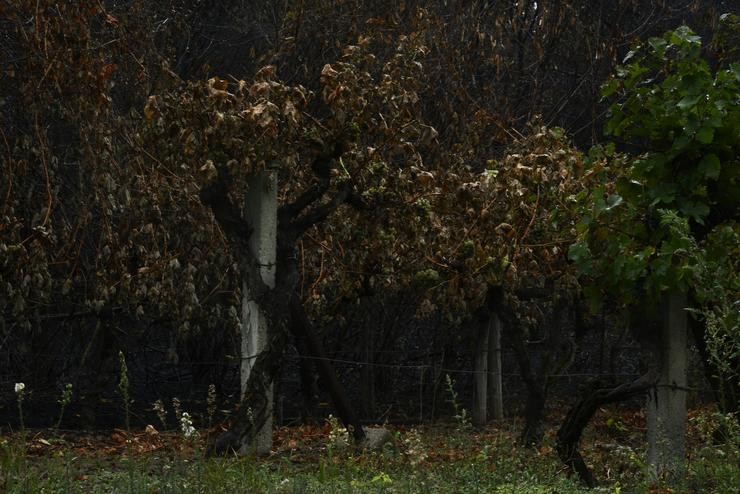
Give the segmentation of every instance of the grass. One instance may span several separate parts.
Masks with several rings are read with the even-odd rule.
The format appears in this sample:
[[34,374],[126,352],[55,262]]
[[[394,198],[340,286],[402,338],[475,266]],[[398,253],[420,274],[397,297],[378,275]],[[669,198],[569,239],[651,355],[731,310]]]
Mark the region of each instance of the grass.
[[[550,434],[538,450],[521,449],[515,441],[519,423],[505,423],[479,431],[459,430],[452,426],[394,429],[395,444],[373,453],[355,451],[336,438],[329,425],[282,428],[275,432],[275,453],[267,458],[203,458],[203,438],[193,441],[174,433],[159,433],[152,428],[130,433],[120,430],[105,434],[84,434],[72,432],[32,431],[0,436],[0,492],[19,493],[268,493],[461,493],[562,494],[594,492],[584,488],[565,471],[553,450],[553,438]],[[667,493],[674,492],[731,493],[740,482],[737,440],[722,446],[712,445],[707,434],[714,416],[710,410],[692,411],[689,435],[690,447],[689,470],[684,486],[674,490],[661,485],[648,485],[643,481],[644,457],[644,426],[641,414],[604,411],[595,421],[584,440],[584,452],[602,485],[596,492],[622,493],[633,492]]]

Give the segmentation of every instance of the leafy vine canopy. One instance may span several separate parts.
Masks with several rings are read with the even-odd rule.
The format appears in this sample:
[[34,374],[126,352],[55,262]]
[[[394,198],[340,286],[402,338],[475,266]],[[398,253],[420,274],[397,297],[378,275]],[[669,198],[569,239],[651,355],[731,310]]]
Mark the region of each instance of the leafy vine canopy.
[[588,174],[596,176],[598,186],[580,197],[584,210],[578,241],[570,248],[570,257],[583,272],[595,281],[588,290],[595,302],[609,291],[627,303],[634,303],[646,298],[656,308],[664,292],[671,290],[690,291],[702,305],[732,304],[740,291],[738,272],[740,165],[738,154],[740,127],[740,65],[727,59],[714,71],[702,56],[701,41],[688,27],[683,26],[633,49],[603,88],[603,96],[613,100],[605,131],[616,141],[626,140],[633,155],[615,153],[613,144],[593,149],[587,162]]
[[[135,17],[114,17],[97,2],[39,2],[33,8],[20,0],[9,3],[5,12],[27,30],[14,41],[20,56],[14,78],[1,83],[19,131],[3,161],[15,183],[3,189],[3,304],[26,321],[48,301],[94,311],[116,307],[136,315],[176,314],[176,325],[238,326],[239,273],[225,238],[198,193],[219,176],[228,177],[229,198],[243,209],[248,179],[255,172],[270,168],[278,172],[281,204],[288,205],[318,183],[327,184],[320,207],[345,190],[352,196],[332,216],[308,229],[300,244],[303,294],[319,313],[365,286],[420,288],[428,308],[439,307],[458,316],[480,306],[490,285],[517,287],[577,284],[566,254],[571,241],[570,259],[594,277],[600,271],[627,295],[639,280],[655,292],[692,274],[695,263],[683,254],[693,237],[709,254],[723,252],[711,239],[729,244],[738,231],[732,222],[737,194],[737,67],[729,66],[713,72],[700,57],[699,40],[683,28],[636,49],[604,91],[618,97],[607,130],[649,150],[633,160],[608,148],[583,157],[560,130],[534,123],[526,136],[507,130],[510,144],[502,154],[491,151],[501,139],[501,116],[469,103],[461,87],[449,92],[449,129],[432,123],[440,73],[449,63],[437,38],[441,20],[423,9],[416,10],[403,30],[375,19],[319,71],[313,89],[281,80],[281,64],[266,65],[246,81],[221,75],[202,81],[183,81],[162,61],[145,58],[151,39]],[[35,18],[59,44],[59,50],[47,50],[48,39],[21,19]],[[336,158],[322,165],[315,157],[336,149]],[[579,225],[584,200],[589,206]]]

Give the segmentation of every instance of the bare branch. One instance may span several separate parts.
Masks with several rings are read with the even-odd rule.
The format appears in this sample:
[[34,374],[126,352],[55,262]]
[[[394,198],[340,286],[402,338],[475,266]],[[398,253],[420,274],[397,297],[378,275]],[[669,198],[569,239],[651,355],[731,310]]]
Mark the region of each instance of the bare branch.
[[345,146],[343,140],[337,139],[334,144],[321,152],[314,160],[310,166],[317,178],[317,182],[304,192],[293,202],[281,207],[281,215],[290,218],[295,217],[311,205],[322,198],[329,188],[331,184],[331,176],[332,162],[337,159],[342,155]]
[[302,235],[310,227],[324,220],[335,211],[338,207],[346,202],[350,194],[352,186],[349,182],[345,182],[331,199],[331,200],[316,207],[298,219],[292,224],[296,238]]

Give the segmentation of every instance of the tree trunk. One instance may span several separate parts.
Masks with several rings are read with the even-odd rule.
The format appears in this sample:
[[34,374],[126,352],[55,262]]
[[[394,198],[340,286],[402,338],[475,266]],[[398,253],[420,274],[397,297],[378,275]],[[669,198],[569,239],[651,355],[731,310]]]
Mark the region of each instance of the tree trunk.
[[597,483],[592,473],[578,450],[580,439],[584,430],[598,409],[604,405],[621,401],[643,394],[656,384],[658,374],[653,370],[633,382],[613,387],[601,387],[597,380],[586,390],[580,400],[570,409],[557,433],[556,440],[556,449],[560,458],[572,471],[576,472],[584,483],[590,487],[595,487]]
[[472,413],[473,424],[477,427],[484,427],[487,421],[487,409],[488,399],[487,395],[488,387],[488,356],[489,326],[487,318],[480,322],[475,346],[474,367],[474,392],[474,403]]
[[504,415],[503,408],[502,373],[501,344],[501,320],[495,312],[490,315],[489,325],[490,329],[488,344],[488,406],[494,420],[502,420]]
[[488,300],[488,306],[498,314],[507,330],[505,334],[508,343],[514,352],[527,392],[527,398],[525,408],[525,425],[520,438],[521,442],[526,446],[534,446],[540,443],[544,435],[544,427],[546,396],[546,383],[540,382],[531,364],[529,354],[527,350],[524,329],[518,320],[514,311],[506,304],[504,290],[500,287],[489,287]]
[[271,333],[266,346],[255,360],[245,387],[241,402],[230,429],[218,437],[207,449],[207,455],[222,455],[235,453],[241,456],[258,453],[256,441],[259,431],[264,429],[270,418],[272,397],[270,391],[272,385],[280,370],[287,341],[284,317],[280,324],[274,324],[271,328]]
[[[264,293],[259,298],[259,306],[266,319],[266,324],[270,329],[266,343],[254,362],[246,384],[239,407],[229,430],[219,436],[207,450],[207,455],[222,455],[235,452],[240,455],[255,453],[255,442],[258,432],[266,426],[271,408],[271,398],[270,387],[280,371],[288,340],[286,326],[289,322],[291,296],[297,284],[298,276],[297,260],[294,254],[295,236],[284,230],[278,229],[275,288]],[[249,275],[248,267],[244,267],[245,274]]]
[[373,329],[375,322],[368,320],[362,326],[362,360],[368,365],[363,365],[360,371],[360,379],[362,395],[362,406],[363,412],[366,417],[371,417],[375,416],[375,406],[376,402],[375,397],[374,369],[372,365],[374,357],[374,333]]
[[303,338],[308,352],[307,356],[313,360],[322,381],[327,387],[339,417],[347,429],[351,432],[356,444],[361,444],[366,438],[364,430],[344,388],[338,379],[335,372],[324,351],[320,341],[317,337],[307,316],[301,302],[294,296],[291,303],[291,320],[290,328],[296,338]]
[[[332,194],[328,201],[323,201],[331,185],[331,164],[341,156],[345,143],[343,139],[337,139],[314,159],[311,168],[316,174],[316,182],[291,203],[281,206],[273,216],[275,205],[271,201],[278,187],[274,179],[266,180],[274,171],[266,170],[256,176],[251,195],[255,202],[247,207],[250,218],[243,218],[239,208],[231,201],[230,188],[233,183],[227,166],[216,167],[217,174],[199,192],[201,202],[210,208],[228,240],[229,246],[239,263],[240,273],[249,292],[249,298],[256,306],[265,328],[270,328],[262,345],[257,345],[257,356],[242,387],[243,393],[238,414],[234,417],[232,428],[217,438],[207,450],[208,454],[222,454],[234,451],[242,455],[253,451],[258,431],[265,429],[270,420],[272,396],[271,385],[280,370],[287,342],[286,325],[291,309],[290,305],[299,277],[296,244],[307,229],[324,220],[350,197],[351,187],[348,183]],[[265,280],[264,270],[275,272],[274,283]],[[255,208],[265,208],[264,219]],[[257,196],[270,194],[268,201]],[[258,237],[264,237],[264,242],[259,241]]]
[[316,408],[318,401],[318,391],[314,374],[312,362],[307,358],[310,354],[306,345],[305,338],[296,336],[294,332],[294,340],[297,351],[299,355],[299,370],[303,400],[303,404],[301,408],[301,418],[304,424],[315,423],[316,419]]
[[545,429],[546,395],[543,386],[527,386],[527,396],[525,408],[525,424],[520,437],[520,440],[523,445],[529,447],[534,447],[540,444],[544,436]]
[[[270,330],[267,334],[267,341],[254,359],[243,392],[238,411],[232,421],[231,428],[217,438],[207,449],[207,455],[221,455],[235,453],[242,455],[267,452],[257,450],[256,438],[260,430],[264,430],[271,416],[272,397],[271,386],[280,371],[288,340],[286,327],[290,311],[290,296],[285,294],[292,294],[297,283],[298,271],[294,250],[295,237],[278,229],[278,236],[276,257],[275,289],[260,289],[257,302],[266,325]],[[242,270],[247,280],[253,280],[254,286],[262,286],[252,266],[242,264]],[[239,243],[234,248],[239,248]]]
[[521,443],[528,447],[536,446],[541,442],[544,436],[544,428],[546,397],[546,387],[537,377],[532,369],[521,326],[516,326],[511,333],[511,342],[522,376],[527,392],[525,411],[525,424],[520,437]]

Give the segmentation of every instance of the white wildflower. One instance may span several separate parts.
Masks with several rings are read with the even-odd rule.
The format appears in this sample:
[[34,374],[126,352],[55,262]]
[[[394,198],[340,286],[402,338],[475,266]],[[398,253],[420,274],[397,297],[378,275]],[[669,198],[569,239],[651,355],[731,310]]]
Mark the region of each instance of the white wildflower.
[[17,383],[15,383],[14,389],[16,394],[23,394],[23,393],[25,389],[25,384],[21,382]]
[[180,418],[180,422],[181,430],[185,438],[189,439],[198,437],[198,431],[194,428],[192,420],[188,412],[183,412]]
[[346,428],[340,424],[337,418],[329,415],[327,422],[330,428],[328,438],[330,447],[344,447],[348,445],[348,432]]
[[162,425],[163,430],[167,429],[166,423],[167,417],[167,413],[164,404],[160,398],[153,403],[153,411],[155,411],[159,420]]

